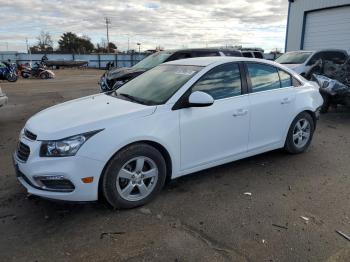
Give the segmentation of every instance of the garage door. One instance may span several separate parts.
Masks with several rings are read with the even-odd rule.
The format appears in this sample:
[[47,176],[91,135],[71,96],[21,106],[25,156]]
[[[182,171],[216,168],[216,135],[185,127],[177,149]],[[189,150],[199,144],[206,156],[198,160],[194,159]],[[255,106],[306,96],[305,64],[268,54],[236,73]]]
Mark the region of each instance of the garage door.
[[304,41],[303,50],[317,50],[327,48],[333,48],[344,49],[350,52],[350,6],[311,12],[306,15],[306,20],[304,37]]

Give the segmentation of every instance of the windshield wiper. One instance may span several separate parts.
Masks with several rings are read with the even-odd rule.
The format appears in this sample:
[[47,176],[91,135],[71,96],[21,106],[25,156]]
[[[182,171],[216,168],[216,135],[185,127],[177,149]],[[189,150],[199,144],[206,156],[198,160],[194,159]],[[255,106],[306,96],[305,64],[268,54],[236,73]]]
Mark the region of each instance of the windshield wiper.
[[127,98],[127,100],[132,101],[130,102],[135,102],[146,105],[148,103],[144,103],[146,102],[136,97],[132,96],[128,94],[122,93],[117,93],[116,91],[116,95],[119,96],[121,96]]

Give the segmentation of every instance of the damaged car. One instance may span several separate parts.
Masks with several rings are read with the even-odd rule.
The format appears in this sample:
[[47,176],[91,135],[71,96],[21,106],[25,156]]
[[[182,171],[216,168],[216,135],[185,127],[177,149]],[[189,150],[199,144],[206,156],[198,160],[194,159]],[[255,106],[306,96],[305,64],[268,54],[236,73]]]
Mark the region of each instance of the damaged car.
[[336,64],[342,64],[346,61],[348,57],[348,53],[344,50],[330,49],[325,50],[315,51],[296,51],[288,52],[284,54],[275,60],[275,62],[279,63],[292,69],[297,73],[303,76],[305,76],[306,73],[310,68],[313,65],[320,59],[330,61]]
[[336,107],[337,105],[350,106],[350,58],[348,57],[346,61],[342,64],[334,63],[333,61],[320,59],[315,62],[309,69],[306,73],[305,78],[314,81],[318,83],[320,87],[320,92],[323,97],[324,101],[321,112],[324,113],[328,112],[330,106]]
[[197,49],[184,49],[174,50],[160,51],[153,54],[145,58],[138,63],[133,66],[129,68],[125,67],[121,68],[113,68],[105,72],[101,77],[99,83],[101,92],[104,92],[117,89],[124,84],[132,79],[153,68],[157,66],[162,63],[176,60],[183,59],[198,57],[227,56],[242,57],[241,51],[233,49],[203,48]]

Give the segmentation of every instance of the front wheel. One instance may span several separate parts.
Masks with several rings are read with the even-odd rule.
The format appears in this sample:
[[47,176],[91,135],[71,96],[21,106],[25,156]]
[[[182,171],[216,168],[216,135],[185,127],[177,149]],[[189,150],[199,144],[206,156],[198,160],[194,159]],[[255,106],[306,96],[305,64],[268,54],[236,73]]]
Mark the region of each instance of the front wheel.
[[104,173],[102,184],[102,191],[105,198],[109,204],[115,208],[131,208],[143,205],[152,200],[160,191],[165,183],[166,175],[166,164],[164,158],[158,150],[147,144],[141,143],[139,144],[135,144],[123,149],[114,156],[109,163]]
[[288,152],[294,154],[305,152],[309,146],[312,140],[313,135],[315,126],[314,120],[310,114],[306,112],[302,112],[295,118],[290,127],[288,133],[284,148]]
[[18,79],[18,75],[14,73],[9,73],[7,76],[7,80],[10,82],[16,82]]

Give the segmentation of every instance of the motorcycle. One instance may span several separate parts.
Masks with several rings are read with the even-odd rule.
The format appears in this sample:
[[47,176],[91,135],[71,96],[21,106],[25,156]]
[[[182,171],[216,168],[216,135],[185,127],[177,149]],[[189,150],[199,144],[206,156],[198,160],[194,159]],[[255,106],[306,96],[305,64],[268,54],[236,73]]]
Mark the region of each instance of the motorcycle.
[[35,66],[33,67],[25,67],[21,68],[21,76],[24,78],[34,77],[35,78],[45,79],[54,78],[55,76],[54,72],[45,68],[47,67],[42,63],[41,64],[35,63]]
[[18,79],[18,75],[16,71],[16,66],[13,64],[6,62],[0,62],[0,79],[2,80],[6,80],[10,82],[16,82]]

